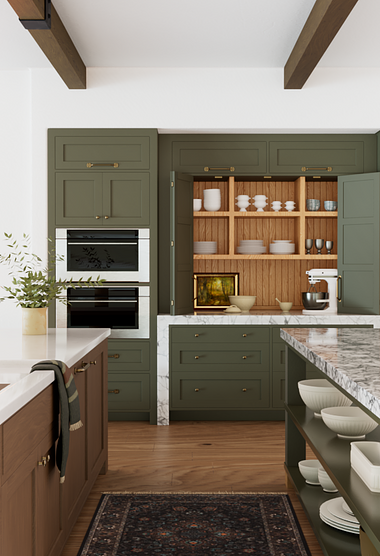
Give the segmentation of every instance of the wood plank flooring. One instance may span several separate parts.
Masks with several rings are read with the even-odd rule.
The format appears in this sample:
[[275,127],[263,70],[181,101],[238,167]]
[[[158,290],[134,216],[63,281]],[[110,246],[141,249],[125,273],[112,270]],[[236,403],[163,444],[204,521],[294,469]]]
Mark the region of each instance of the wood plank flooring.
[[[275,492],[288,492],[290,496],[311,552],[312,556],[324,556],[294,491],[286,490],[284,469],[285,431],[284,422],[182,422],[173,422],[168,426],[152,426],[145,422],[109,422],[109,469],[107,474],[99,476],[63,551],[61,556],[76,556],[95,510],[102,492]],[[314,457],[310,451],[309,457]]]

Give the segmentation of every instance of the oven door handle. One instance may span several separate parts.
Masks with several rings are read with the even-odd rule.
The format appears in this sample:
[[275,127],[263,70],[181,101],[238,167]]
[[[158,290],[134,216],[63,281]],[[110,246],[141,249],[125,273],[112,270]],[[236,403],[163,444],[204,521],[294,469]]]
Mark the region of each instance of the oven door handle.
[[107,245],[136,245],[139,243],[137,242],[97,242],[88,241],[86,242],[67,242],[68,245],[84,245],[88,246]]
[[138,302],[137,298],[136,300],[88,300],[71,300],[69,299],[68,301],[70,304],[75,303],[136,303]]

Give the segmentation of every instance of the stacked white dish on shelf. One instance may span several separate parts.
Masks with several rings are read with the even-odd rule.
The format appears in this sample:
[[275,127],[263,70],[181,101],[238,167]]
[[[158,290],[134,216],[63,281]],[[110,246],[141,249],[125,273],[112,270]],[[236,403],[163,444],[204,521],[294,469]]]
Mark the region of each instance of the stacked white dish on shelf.
[[203,206],[206,211],[213,211],[211,212],[218,211],[221,207],[221,193],[220,189],[206,189],[203,191],[204,199]]
[[266,253],[267,248],[263,245],[263,240],[240,240],[240,243],[238,247],[237,245],[237,253],[242,254],[261,254]]
[[268,198],[264,195],[256,195],[253,197],[254,201],[253,205],[257,208],[257,212],[263,212],[264,207],[267,206],[267,202],[266,201]]
[[291,254],[295,252],[295,244],[290,242],[292,241],[290,240],[273,240],[273,244],[272,242],[269,247],[269,252],[273,254]]
[[194,254],[216,254],[217,252],[217,242],[215,241],[194,241]]
[[282,206],[282,202],[280,201],[272,201],[271,207],[272,205],[272,210],[276,212],[280,211]]
[[322,521],[333,528],[343,531],[355,534],[360,534],[360,524],[342,497],[336,497],[338,498],[333,498],[321,504],[319,510],[319,514]]
[[248,195],[238,195],[236,198],[237,202],[236,204],[240,210],[240,212],[246,212],[247,207],[250,206],[251,203],[249,202],[250,198]]

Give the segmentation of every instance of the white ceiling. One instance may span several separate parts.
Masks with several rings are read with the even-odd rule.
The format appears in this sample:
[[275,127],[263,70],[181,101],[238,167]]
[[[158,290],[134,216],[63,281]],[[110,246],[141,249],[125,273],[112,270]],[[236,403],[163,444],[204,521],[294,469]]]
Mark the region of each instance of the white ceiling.
[[[184,67],[273,68],[283,67],[314,4],[314,0],[218,0],[139,0],[53,0],[54,5],[84,62],[87,67]],[[320,62],[321,67],[380,67],[380,56],[378,34],[380,19],[380,0],[359,0],[355,7]],[[0,0],[0,70],[51,67],[49,63],[30,35],[19,22],[15,13],[6,0]]]

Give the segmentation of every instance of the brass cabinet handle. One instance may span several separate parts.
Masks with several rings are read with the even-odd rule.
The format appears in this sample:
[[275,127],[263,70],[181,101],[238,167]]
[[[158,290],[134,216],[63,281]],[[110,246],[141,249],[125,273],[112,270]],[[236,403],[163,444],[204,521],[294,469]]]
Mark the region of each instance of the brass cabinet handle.
[[194,392],[195,390],[195,392],[199,392],[199,388],[195,388]]
[[109,216],[107,215],[104,216],[105,219],[109,219]]
[[197,333],[193,336],[198,337],[199,337],[199,334]]
[[204,167],[204,170],[205,172],[212,171],[222,170],[229,171],[233,172],[235,169],[235,167]]
[[319,170],[331,172],[332,171],[332,167],[302,167],[301,170],[304,171],[321,171]]
[[91,365],[95,365],[96,363],[96,361],[91,361],[88,363],[86,363],[82,361],[81,366],[80,368],[74,368],[74,374],[85,372]]
[[111,394],[119,394],[120,392],[120,390],[119,389],[116,389],[112,390],[108,390],[108,393]]
[[197,354],[195,357],[196,360],[200,358],[199,357]]
[[342,299],[340,296],[339,298],[339,285],[342,281],[342,277],[340,274],[337,279],[336,288],[336,297],[339,303],[340,302],[342,301]]
[[50,460],[50,455],[45,456],[47,457],[42,457],[40,462],[39,460],[38,462],[38,466],[43,466],[45,467]]
[[247,392],[247,390],[248,389],[244,388],[243,387],[242,392]]
[[242,356],[242,359],[245,359],[243,360],[247,359],[247,356],[243,355],[245,356]]
[[96,219],[100,219],[100,216],[98,215],[95,216]]
[[246,337],[247,337],[247,334],[244,334],[241,336]]
[[108,358],[112,358],[117,359],[121,356],[118,354],[114,354],[112,355],[108,355]]
[[119,167],[119,163],[92,163],[90,162],[86,164],[87,168],[98,167],[102,167],[102,166],[118,168]]

